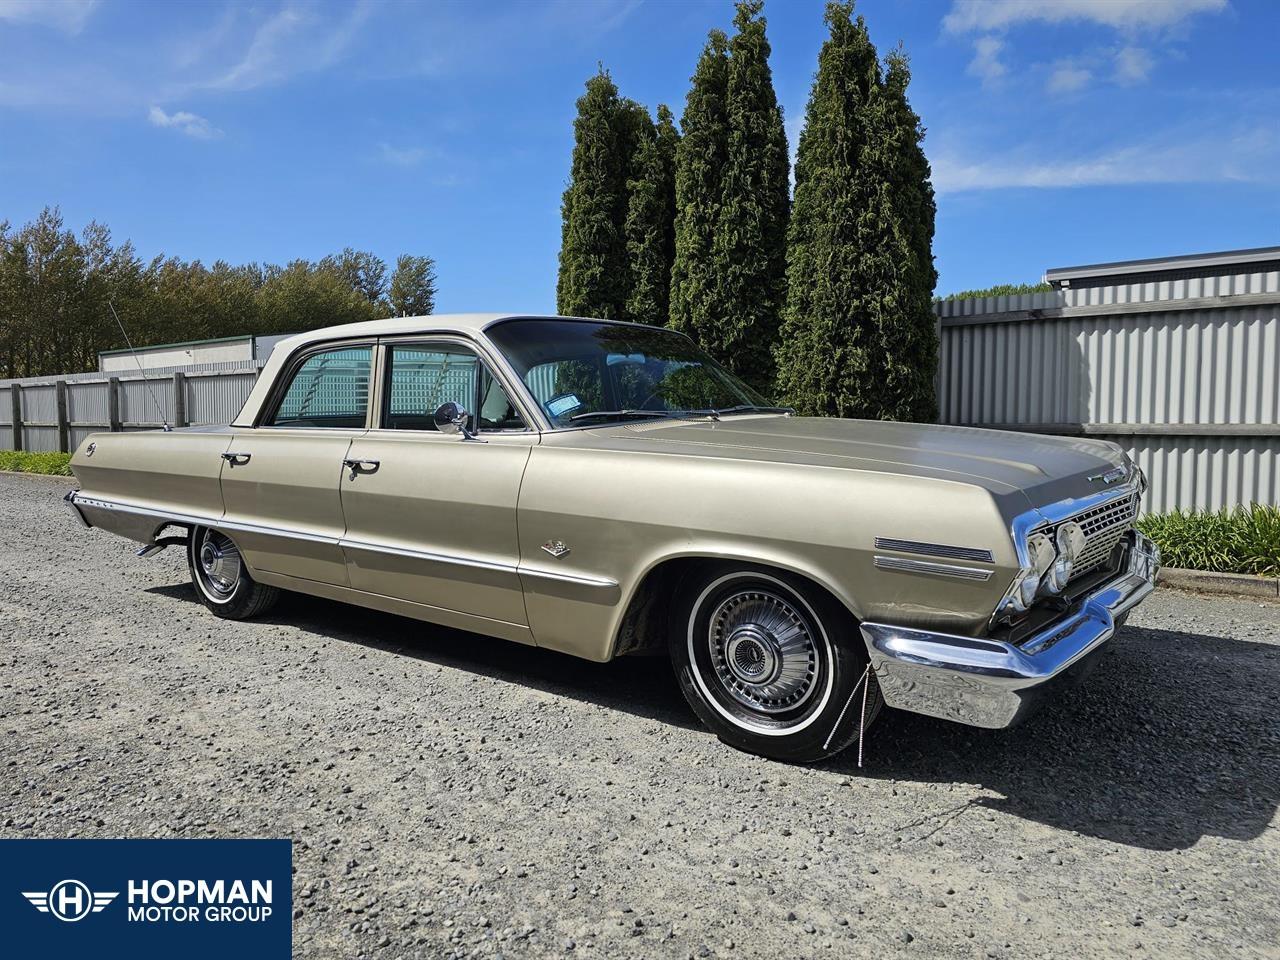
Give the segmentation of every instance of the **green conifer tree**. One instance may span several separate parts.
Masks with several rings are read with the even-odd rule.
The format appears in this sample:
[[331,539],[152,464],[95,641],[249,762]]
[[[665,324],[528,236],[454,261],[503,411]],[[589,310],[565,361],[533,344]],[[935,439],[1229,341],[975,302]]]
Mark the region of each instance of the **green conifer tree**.
[[656,325],[666,325],[668,321],[672,266],[675,251],[674,230],[675,206],[675,157],[679,136],[671,111],[666,105],[659,105],[657,126],[640,127],[633,166],[634,177],[628,182],[629,202],[625,231],[630,273],[630,287],[625,311],[627,320]]
[[741,0],[736,5],[735,34],[730,41],[726,101],[727,135],[726,161],[721,178],[722,199],[717,222],[714,255],[721,293],[711,330],[712,353],[742,377],[766,393],[773,392],[773,349],[785,296],[786,245],[790,203],[789,158],[782,113],[778,105],[768,61],[770,53],[762,0]]
[[560,314],[618,319],[624,317],[629,281],[624,225],[628,207],[627,182],[630,170],[636,118],[630,102],[621,100],[609,74],[602,69],[586,83],[586,93],[577,101],[577,117],[574,124],[575,139],[569,184],[562,199],[562,237],[557,288],[557,307]]
[[672,270],[669,325],[705,343],[714,332],[714,319],[721,294],[714,253],[721,194],[721,178],[727,157],[727,126],[728,42],[724,32],[713,30],[695,68],[681,121],[681,135],[676,154],[675,177],[675,254]]
[[777,355],[779,396],[806,414],[885,419],[928,420],[936,415],[934,384],[937,342],[930,301],[935,276],[932,263],[933,198],[920,142],[921,128],[904,95],[909,75],[902,55],[891,56],[885,76],[862,18],[852,18],[853,2],[830,2],[826,12],[831,35],[823,46],[799,144],[788,251],[787,298]]

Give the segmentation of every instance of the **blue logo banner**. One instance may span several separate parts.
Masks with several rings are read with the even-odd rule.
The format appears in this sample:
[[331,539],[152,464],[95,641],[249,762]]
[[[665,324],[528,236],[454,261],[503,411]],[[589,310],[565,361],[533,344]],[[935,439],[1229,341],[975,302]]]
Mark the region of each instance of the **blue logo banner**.
[[4,930],[4,953],[11,956],[105,960],[117,957],[144,960],[151,958],[290,958],[292,945],[292,844],[290,840],[57,840],[0,840],[0,930]]

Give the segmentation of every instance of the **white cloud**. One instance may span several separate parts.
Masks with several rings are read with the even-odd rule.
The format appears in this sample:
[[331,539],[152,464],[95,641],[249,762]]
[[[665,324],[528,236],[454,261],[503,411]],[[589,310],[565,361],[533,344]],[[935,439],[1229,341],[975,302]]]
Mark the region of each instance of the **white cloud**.
[[158,127],[174,129],[190,137],[197,139],[215,139],[223,136],[222,131],[216,128],[204,117],[185,111],[178,111],[171,114],[156,106],[151,106],[148,116],[151,124]]
[[426,148],[418,147],[395,147],[388,143],[382,141],[379,145],[379,155],[382,160],[395,166],[410,167],[418,165],[430,154]]
[[42,25],[73,34],[81,31],[97,6],[99,0],[0,0],[0,21]]
[[1086,87],[1092,78],[1092,74],[1089,69],[1079,66],[1070,61],[1059,61],[1054,67],[1047,82],[1047,88],[1050,93],[1061,94],[1077,92]]
[[1117,185],[1238,182],[1273,183],[1280,181],[1280,141],[1270,132],[1253,130],[1241,133],[1224,131],[1218,136],[1201,136],[1191,140],[1183,130],[1158,140],[1116,148],[1096,155],[1047,161],[1015,155],[995,160],[966,161],[948,153],[932,159],[933,183],[939,194],[1017,188],[1063,188]]
[[287,6],[268,18],[257,27],[243,55],[226,71],[199,86],[211,89],[242,91],[284,81],[297,74],[322,70],[333,65],[347,52],[372,10],[372,5],[366,0],[360,0],[342,22],[329,24],[318,19],[313,8]]
[[1132,46],[1126,46],[1118,51],[1115,58],[1115,67],[1114,78],[1116,82],[1126,85],[1133,85],[1146,81],[1154,64],[1152,56],[1144,49]]
[[1001,30],[1017,24],[1030,22],[1057,23],[1075,20],[1092,22],[1120,29],[1169,27],[1197,13],[1221,11],[1227,7],[1227,0],[955,0],[944,20],[944,28],[953,33]]
[[998,59],[1004,47],[1004,40],[995,36],[983,36],[974,41],[975,54],[968,67],[968,72],[978,77],[986,84],[994,83],[1007,73],[1007,67]]

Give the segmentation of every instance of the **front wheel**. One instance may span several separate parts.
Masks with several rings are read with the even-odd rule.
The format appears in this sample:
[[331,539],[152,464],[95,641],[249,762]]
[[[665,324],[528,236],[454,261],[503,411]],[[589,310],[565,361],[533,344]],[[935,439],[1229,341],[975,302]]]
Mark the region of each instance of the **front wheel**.
[[204,527],[194,527],[188,539],[187,554],[192,581],[201,600],[215,615],[227,619],[248,619],[266,612],[278,599],[279,592],[277,588],[258,583],[250,575],[238,548],[228,535],[220,531]]
[[670,639],[672,659],[684,695],[698,716],[724,741],[746,751],[785,761],[811,762],[835,755],[854,741],[877,717],[883,702],[855,621],[844,607],[820,589],[793,575],[741,565],[718,565],[700,577],[690,578],[677,598]]

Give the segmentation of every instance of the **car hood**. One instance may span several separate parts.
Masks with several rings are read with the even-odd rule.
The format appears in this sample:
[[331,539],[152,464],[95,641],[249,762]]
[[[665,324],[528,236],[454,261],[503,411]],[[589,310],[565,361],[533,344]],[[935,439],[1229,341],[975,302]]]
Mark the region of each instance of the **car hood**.
[[1023,491],[1034,506],[1105,490],[1097,475],[1126,462],[1118,446],[1102,441],[940,425],[843,419],[775,416],[734,416],[715,421],[658,421],[627,424],[607,431],[613,434],[709,455],[726,455],[900,473],[977,484],[999,495]]

